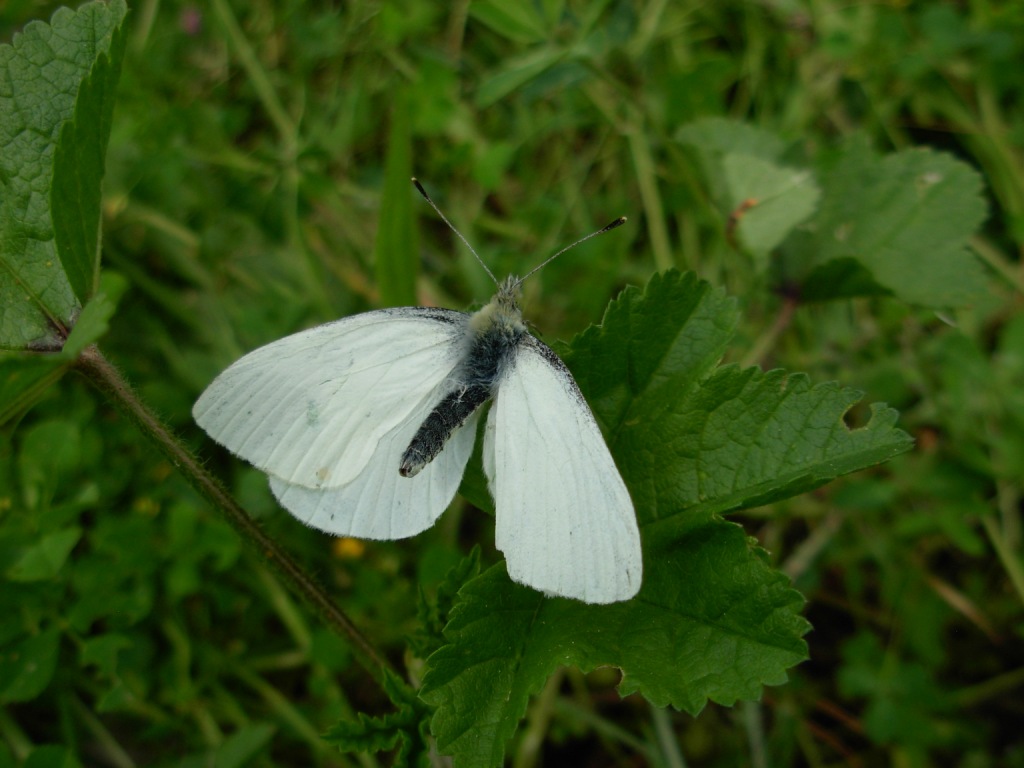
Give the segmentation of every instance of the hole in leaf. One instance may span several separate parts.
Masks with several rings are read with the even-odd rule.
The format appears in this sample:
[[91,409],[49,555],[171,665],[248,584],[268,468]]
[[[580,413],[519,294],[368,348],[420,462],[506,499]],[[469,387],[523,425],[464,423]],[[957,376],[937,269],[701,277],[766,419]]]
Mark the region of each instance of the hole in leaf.
[[863,400],[851,406],[844,414],[842,418],[845,425],[849,430],[855,430],[864,427],[870,421],[871,415],[870,406]]

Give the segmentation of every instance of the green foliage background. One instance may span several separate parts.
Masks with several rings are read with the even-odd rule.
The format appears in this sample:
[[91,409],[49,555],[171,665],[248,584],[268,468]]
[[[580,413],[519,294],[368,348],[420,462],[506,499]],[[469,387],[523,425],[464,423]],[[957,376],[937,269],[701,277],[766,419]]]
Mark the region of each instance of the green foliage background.
[[[599,319],[619,289],[676,266],[737,297],[739,316],[725,361],[806,372],[811,382],[836,381],[899,409],[917,449],[877,469],[734,516],[808,599],[810,661],[789,671],[789,683],[735,709],[711,703],[698,718],[615,695],[616,670],[560,671],[540,690],[507,753],[515,764],[628,765],[1024,765],[1020,738],[1024,581],[1021,480],[1024,475],[1024,321],[1020,312],[1024,231],[1023,11],[1015,3],[665,2],[228,2],[131,4],[104,181],[102,293],[119,307],[102,347],[157,410],[202,453],[269,533],[311,567],[359,625],[396,659],[457,583],[444,578],[476,541],[494,563],[487,517],[453,511],[411,543],[334,543],[279,513],[260,474],[212,448],[190,421],[190,405],[209,379],[245,351],[305,326],[379,305],[427,303],[459,308],[486,300],[493,288],[480,268],[405,186],[416,174],[497,274],[523,271],[566,242],[624,214],[630,224],[554,261],[526,285],[525,310],[548,340],[571,337]],[[0,765],[346,765],[378,758],[340,755],[319,735],[343,717],[394,709],[335,637],[295,600],[151,447],[80,380],[65,376],[18,424],[4,426],[0,480],[0,566],[5,616],[0,622]],[[53,311],[64,320],[96,290],[85,229]],[[57,6],[16,0],[0,8],[0,40]],[[332,733],[337,742],[393,749],[393,735],[371,731]],[[70,157],[53,159],[55,194],[76,203]],[[593,331],[575,345],[570,362],[601,356]],[[411,674],[420,676],[430,637],[414,638]],[[416,724],[418,702],[405,702],[391,720]],[[111,309],[86,309],[96,338]],[[777,377],[748,384],[763,404]],[[67,358],[32,373],[48,385]],[[701,704],[665,694],[663,701],[696,711]],[[615,392],[593,407],[610,420]],[[421,587],[431,594],[417,618],[414,596]],[[859,405],[846,416],[853,425],[869,421]],[[80,125],[65,147],[90,140]]]

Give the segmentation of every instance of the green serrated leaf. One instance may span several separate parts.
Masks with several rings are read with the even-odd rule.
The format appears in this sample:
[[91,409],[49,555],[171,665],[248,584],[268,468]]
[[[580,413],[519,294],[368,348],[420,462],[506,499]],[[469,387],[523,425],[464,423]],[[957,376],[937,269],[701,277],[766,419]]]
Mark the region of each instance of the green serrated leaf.
[[643,292],[628,288],[609,307],[601,326],[590,328],[573,342],[572,352],[564,357],[601,425],[632,495],[641,524],[678,515],[707,518],[713,514],[752,506],[813,488],[833,478],[885,460],[909,448],[911,439],[894,427],[895,411],[875,406],[867,426],[850,431],[842,420],[861,394],[829,384],[812,387],[804,376],[727,366],[711,373],[730,340],[737,320],[733,302],[691,274],[669,273],[653,277]]
[[879,289],[911,303],[929,306],[963,306],[986,289],[985,274],[978,260],[966,249],[967,241],[984,219],[986,211],[979,174],[952,156],[926,149],[910,149],[880,158],[862,142],[851,142],[819,172],[824,195],[817,216],[810,222],[811,236],[799,240],[792,258],[805,264],[806,280],[814,286],[809,298],[826,299],[850,295],[849,287],[838,281],[824,281],[813,272],[838,260],[852,260],[863,266]]
[[572,664],[585,672],[607,664],[623,669],[622,695],[638,691],[658,706],[671,705],[696,715],[709,699],[726,705],[760,696],[761,687],[786,681],[786,669],[807,657],[801,637],[810,626],[798,615],[804,599],[789,587],[788,579],[767,566],[737,525],[718,521],[694,528],[672,541],[645,548],[644,586],[635,600],[602,607],[546,596],[509,581],[503,566],[496,566],[468,584],[445,632],[450,643],[431,656],[421,696],[438,708],[431,725],[441,753],[454,755],[457,767],[501,765],[506,741],[512,736],[532,694],[538,692],[558,665]]
[[[861,393],[832,384],[812,386],[806,376],[731,367],[721,369],[656,420],[623,429],[617,449],[627,455],[640,444],[656,444],[661,447],[648,463],[632,462],[621,468],[631,488],[655,490],[656,505],[651,516],[640,513],[644,522],[676,516],[703,517],[757,506],[808,491],[844,474],[882,462],[912,447],[911,438],[895,427],[896,411],[877,404],[871,406],[871,418],[865,426],[851,431],[843,417],[860,400]],[[646,490],[633,492],[639,508]]]
[[[59,9],[48,24],[31,23],[7,45],[0,46],[0,78],[6,84],[0,96],[0,195],[0,307],[0,349],[58,349],[80,305],[75,288],[85,288],[84,276],[94,274],[91,252],[68,253],[66,266],[61,248],[74,239],[70,222],[55,223],[51,206],[55,182],[57,139],[68,140],[67,151],[77,142],[91,155],[83,160],[94,173],[97,157],[102,167],[103,148],[92,144],[108,134],[114,71],[106,57],[119,50],[115,39],[127,9],[123,0],[87,4],[77,11]],[[71,175],[66,154],[61,163],[61,199],[70,193],[69,185],[77,184],[86,198],[79,213],[99,212],[99,178]],[[81,127],[64,135],[64,126],[75,116],[79,97],[84,96]],[[99,221],[81,226],[81,234],[96,233]],[[96,119],[100,124],[90,128],[84,122]],[[69,266],[76,275],[73,281],[67,272]]]
[[623,669],[622,693],[639,692],[658,706],[671,705],[696,714],[709,700],[725,704],[759,696],[762,686],[783,683],[787,669],[806,657],[802,636],[810,626],[799,616],[803,601],[737,526],[719,519],[716,514],[792,495],[907,449],[910,439],[894,427],[896,412],[876,405],[866,426],[850,430],[843,417],[861,395],[833,384],[811,386],[806,377],[728,366],[714,369],[737,324],[734,303],[695,276],[671,272],[653,277],[643,291],[628,288],[608,308],[601,326],[579,335],[566,358],[605,432],[638,511],[644,549],[644,583],[635,600],[603,607],[550,597],[510,582],[502,566],[466,583],[445,630],[446,644],[430,657],[421,696],[437,709],[431,725],[441,751],[455,755],[457,765],[498,765],[529,699],[558,665],[571,664],[585,671],[607,664]]
[[409,687],[393,673],[385,671],[383,687],[397,708],[395,712],[373,718],[359,712],[356,721],[340,721],[324,734],[324,739],[344,752],[378,752],[392,749],[400,744],[396,765],[410,765],[421,764],[429,753],[429,746],[426,741],[424,724],[428,716],[426,709]]
[[22,702],[32,700],[45,690],[53,676],[58,661],[60,634],[57,629],[51,629],[32,636],[24,637],[16,643],[0,648],[0,703]]
[[28,582],[52,579],[58,574],[72,550],[82,536],[81,528],[73,527],[46,535],[23,553],[21,557],[7,570],[5,575],[10,580],[16,582]]
[[479,574],[481,569],[481,554],[479,546],[474,546],[470,553],[446,574],[444,581],[438,586],[436,602],[438,616],[447,617],[456,602],[457,594],[464,584]]
[[343,752],[359,752],[374,753],[393,749],[398,743],[408,725],[406,716],[401,713],[394,713],[379,717],[370,717],[360,712],[356,721],[344,721],[337,723],[324,734],[324,739]]
[[780,244],[796,226],[807,219],[814,211],[821,193],[810,170],[787,167],[778,160],[784,154],[785,144],[774,134],[739,122],[720,118],[708,118],[685,126],[677,132],[676,139],[692,149],[701,167],[707,183],[724,219],[730,220],[735,228],[733,234],[748,252],[758,259],[762,267],[767,265],[767,255]]
[[457,594],[464,584],[479,574],[481,566],[480,546],[474,546],[470,553],[448,572],[438,588],[435,600],[431,603],[421,591],[418,608],[419,630],[410,643],[413,651],[421,658],[425,658],[443,644],[443,629],[448,619],[449,614],[457,599]]
[[712,370],[724,353],[738,321],[734,300],[693,274],[672,271],[654,275],[643,290],[630,286],[610,303],[600,326],[592,326],[573,340],[570,351],[563,356],[611,443],[628,420],[653,416],[691,389]]
[[391,114],[387,162],[374,255],[376,276],[382,306],[407,306],[416,304],[416,279],[419,263],[415,237],[413,197],[410,180],[413,174],[410,117],[408,111],[409,99],[403,90],[396,94]]

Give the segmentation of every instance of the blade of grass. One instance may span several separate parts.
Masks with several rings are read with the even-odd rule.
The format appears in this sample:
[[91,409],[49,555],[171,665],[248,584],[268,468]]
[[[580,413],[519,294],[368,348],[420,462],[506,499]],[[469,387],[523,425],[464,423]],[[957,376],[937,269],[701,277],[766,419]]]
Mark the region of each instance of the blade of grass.
[[407,306],[416,304],[416,281],[418,260],[416,250],[413,199],[410,180],[413,174],[411,136],[407,93],[404,88],[397,93],[391,111],[388,150],[374,253],[374,266],[382,306]]
[[680,749],[677,737],[672,726],[670,712],[665,708],[651,705],[649,708],[651,713],[651,718],[655,728],[655,732],[661,755],[664,759],[666,768],[686,768],[686,761]]
[[993,516],[986,515],[981,518],[981,522],[1020,600],[1024,604],[1024,569],[1018,556],[1008,545],[996,520]]
[[658,189],[655,169],[650,146],[646,135],[640,125],[634,124],[627,131],[629,145],[634,164],[655,264],[658,270],[665,271],[674,266],[669,237],[665,223],[664,210]]

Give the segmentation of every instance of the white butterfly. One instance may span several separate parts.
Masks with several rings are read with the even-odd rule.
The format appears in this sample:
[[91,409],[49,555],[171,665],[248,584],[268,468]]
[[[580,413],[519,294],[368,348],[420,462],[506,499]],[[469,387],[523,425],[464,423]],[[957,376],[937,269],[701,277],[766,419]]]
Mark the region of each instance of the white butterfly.
[[631,499],[593,416],[567,368],[551,349],[527,332],[517,301],[522,279],[508,277],[488,305],[473,314],[438,308],[397,308],[366,312],[294,334],[248,353],[218,376],[195,403],[193,417],[216,441],[270,475],[270,487],[280,503],[301,521],[335,535],[381,540],[410,537],[430,527],[453,500],[472,451],[481,404],[491,398],[482,456],[496,510],[496,546],[505,554],[511,579],[549,594],[600,604],[630,599],[640,588],[642,569],[640,538]]

